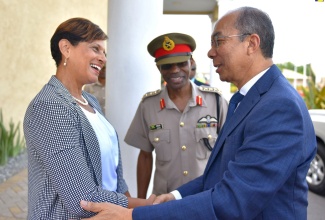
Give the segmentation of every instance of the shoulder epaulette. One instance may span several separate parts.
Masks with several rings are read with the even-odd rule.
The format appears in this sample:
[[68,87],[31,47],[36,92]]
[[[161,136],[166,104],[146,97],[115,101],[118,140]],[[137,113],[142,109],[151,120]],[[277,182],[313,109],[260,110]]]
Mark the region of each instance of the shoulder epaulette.
[[204,92],[208,92],[217,93],[220,95],[222,95],[221,89],[220,91],[218,88],[207,86],[199,86],[199,90]]
[[158,90],[150,92],[148,92],[142,97],[142,101],[147,98],[150,97],[158,95],[161,91],[161,89],[158,89]]

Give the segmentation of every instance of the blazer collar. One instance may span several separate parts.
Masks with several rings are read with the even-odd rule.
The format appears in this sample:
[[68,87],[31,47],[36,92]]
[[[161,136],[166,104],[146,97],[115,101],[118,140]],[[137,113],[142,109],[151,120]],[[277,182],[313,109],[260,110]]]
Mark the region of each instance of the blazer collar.
[[[80,106],[75,101],[70,93],[58,79],[53,75],[50,79],[48,84],[54,86],[57,94],[62,98],[72,105],[73,105],[80,119],[81,126],[83,139],[85,143],[85,146],[89,156],[91,163],[96,179],[98,185],[102,187],[102,172],[100,154],[100,149],[98,141],[94,142],[94,138],[96,135],[92,127],[87,118],[83,112]],[[85,95],[90,105],[98,110],[100,107],[96,105],[92,97],[83,92],[83,95]],[[101,110],[97,111],[101,113]]]
[[225,140],[229,135],[237,126],[249,113],[253,107],[257,104],[265,93],[269,90],[273,83],[275,79],[281,75],[280,71],[276,65],[272,65],[269,69],[250,89],[245,96],[236,110],[239,114],[234,114],[228,122],[224,125],[218,138],[208,162],[205,172],[207,172],[213,162],[220,151],[223,145]]

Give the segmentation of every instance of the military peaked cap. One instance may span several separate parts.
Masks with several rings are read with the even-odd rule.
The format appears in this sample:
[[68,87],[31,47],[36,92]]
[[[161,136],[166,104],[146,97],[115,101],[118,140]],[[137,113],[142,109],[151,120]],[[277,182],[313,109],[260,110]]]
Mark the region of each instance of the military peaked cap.
[[195,50],[196,46],[195,40],[190,36],[185,34],[179,33],[169,33],[157,37],[150,42],[147,47],[148,51],[151,56],[155,57],[155,61],[157,65],[183,62],[189,60],[191,56],[193,51]]

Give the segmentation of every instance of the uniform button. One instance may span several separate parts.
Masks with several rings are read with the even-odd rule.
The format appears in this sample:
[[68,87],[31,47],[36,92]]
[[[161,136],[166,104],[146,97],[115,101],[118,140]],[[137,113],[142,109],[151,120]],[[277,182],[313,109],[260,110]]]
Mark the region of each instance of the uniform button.
[[154,138],[154,142],[158,142],[159,140],[159,138]]
[[186,146],[184,146],[186,145],[182,146],[182,150],[185,151],[186,150]]
[[184,122],[181,122],[180,125],[182,128],[184,126]]
[[208,137],[208,139],[212,139],[212,135],[209,134]]
[[183,175],[186,176],[188,175],[188,171],[183,171]]

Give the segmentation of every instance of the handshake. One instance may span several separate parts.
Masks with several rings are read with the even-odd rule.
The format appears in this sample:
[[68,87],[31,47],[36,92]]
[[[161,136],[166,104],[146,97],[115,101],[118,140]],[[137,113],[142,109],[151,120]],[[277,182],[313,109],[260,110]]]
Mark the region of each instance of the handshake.
[[166,202],[172,200],[173,200],[176,198],[170,193],[166,194],[163,194],[159,196],[157,196],[153,194],[147,199],[134,198],[128,197],[128,201],[129,203],[128,208],[134,208],[139,206],[143,206],[154,205]]
[[102,220],[113,219],[120,220],[118,219],[125,220],[132,220],[132,214],[133,208],[135,208],[141,206],[145,206],[154,205],[162,203],[173,200],[175,200],[175,197],[170,193],[166,194],[164,194],[157,196],[153,194],[147,199],[144,199],[128,197],[128,208],[125,208],[121,206],[110,203],[105,202],[101,203],[97,203],[84,201],[82,200],[80,203],[81,207],[85,210],[97,213],[97,215],[93,217],[84,219],[85,220]]

